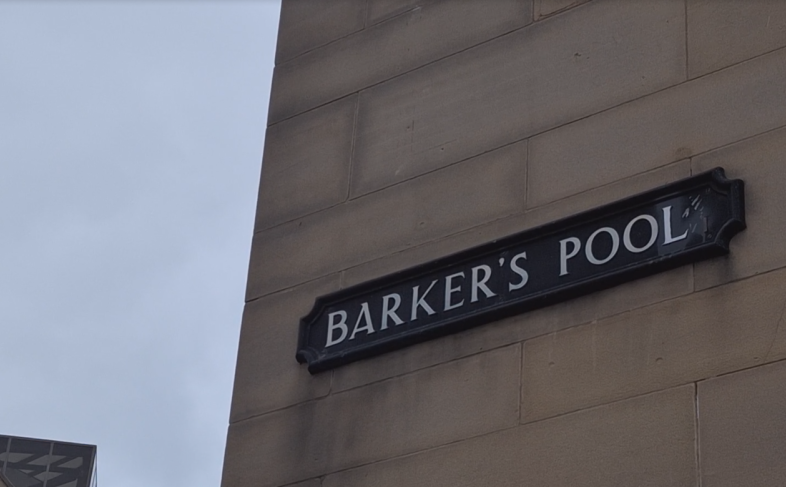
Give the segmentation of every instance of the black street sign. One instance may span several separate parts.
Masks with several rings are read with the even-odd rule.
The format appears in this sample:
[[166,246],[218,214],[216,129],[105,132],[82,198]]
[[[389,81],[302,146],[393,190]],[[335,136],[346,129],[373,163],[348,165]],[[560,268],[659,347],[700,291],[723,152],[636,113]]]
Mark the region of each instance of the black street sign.
[[307,364],[311,374],[347,363],[556,303],[690,263],[727,254],[731,238],[745,228],[743,181],[726,179],[722,167],[711,171],[579,214],[318,298],[311,312],[301,320],[297,360]]

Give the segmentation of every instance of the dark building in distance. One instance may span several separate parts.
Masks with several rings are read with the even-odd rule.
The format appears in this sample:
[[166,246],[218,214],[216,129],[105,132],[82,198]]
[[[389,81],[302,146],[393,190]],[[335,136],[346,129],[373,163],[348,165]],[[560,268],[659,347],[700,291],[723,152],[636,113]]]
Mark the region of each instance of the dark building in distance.
[[97,446],[56,441],[7,436],[0,436],[0,487],[95,487],[97,483],[95,472]]

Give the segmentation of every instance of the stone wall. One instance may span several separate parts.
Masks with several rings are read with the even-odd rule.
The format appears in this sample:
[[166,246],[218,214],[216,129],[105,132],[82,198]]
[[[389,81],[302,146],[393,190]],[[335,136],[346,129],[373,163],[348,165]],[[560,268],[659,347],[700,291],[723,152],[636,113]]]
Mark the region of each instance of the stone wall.
[[[226,453],[223,487],[655,486],[770,487],[786,483],[786,328],[783,324],[786,295],[786,2],[767,0],[449,0],[284,0]],[[717,167],[745,181],[748,229],[733,239],[730,256],[683,267],[601,292],[314,375],[295,361],[299,319],[309,311],[316,297]]]

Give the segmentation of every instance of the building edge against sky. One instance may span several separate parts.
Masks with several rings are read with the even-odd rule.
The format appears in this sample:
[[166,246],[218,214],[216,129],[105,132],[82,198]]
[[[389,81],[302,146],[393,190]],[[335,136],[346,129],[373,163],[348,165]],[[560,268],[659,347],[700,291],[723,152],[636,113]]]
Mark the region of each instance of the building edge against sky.
[[[786,103],[786,3],[762,1],[656,0],[646,2],[551,0],[446,1],[376,0],[299,1],[284,0],[224,465],[222,487],[341,487],[521,485],[767,487],[786,483],[784,399],[786,395],[786,246],[781,245],[786,231]],[[747,228],[732,240],[729,255],[689,264],[590,294],[313,374],[296,361],[301,319],[310,313],[317,298],[706,172],[722,166],[727,177],[744,181]]]

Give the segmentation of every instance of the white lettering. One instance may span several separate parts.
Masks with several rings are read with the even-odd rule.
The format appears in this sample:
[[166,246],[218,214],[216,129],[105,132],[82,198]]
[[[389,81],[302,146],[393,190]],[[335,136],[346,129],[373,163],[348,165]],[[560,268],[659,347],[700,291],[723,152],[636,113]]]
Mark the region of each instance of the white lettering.
[[[623,238],[624,245],[626,249],[633,253],[640,253],[648,249],[656,242],[658,234],[658,224],[655,218],[647,214],[643,214],[638,216],[629,222],[624,231]],[[639,220],[645,220],[650,224],[651,232],[650,239],[647,244],[642,247],[635,247],[632,242],[630,236],[633,225]]]
[[[591,234],[587,241],[585,251],[588,261],[595,265],[601,265],[610,261],[616,254],[619,248],[619,235],[612,227],[602,227]],[[612,240],[612,248],[609,254],[606,258],[601,260],[596,258],[593,252],[592,247],[595,237],[603,232],[609,234]]]
[[[491,278],[491,268],[485,264],[472,268],[472,275],[471,302],[475,302],[478,301],[478,289],[482,289],[487,299],[496,295],[484,284]],[[478,270],[482,270],[484,275],[482,279],[478,280]]]
[[[570,237],[560,241],[560,276],[568,275],[567,264],[567,260],[572,258],[576,256],[579,252],[581,247],[581,243],[579,239],[575,237]],[[573,244],[573,247],[569,254],[567,251],[567,243]]]
[[452,279],[459,277],[464,278],[465,276],[464,272],[460,272],[455,274],[450,275],[445,278],[445,300],[444,312],[461,306],[465,303],[464,302],[463,298],[460,302],[453,304],[450,303],[452,293],[460,292],[462,286],[452,287]]
[[[403,322],[395,312],[399,307],[401,303],[401,299],[400,295],[396,293],[392,293],[383,297],[383,306],[380,329],[384,330],[388,328],[387,322],[388,318],[392,319],[395,325],[401,325]],[[390,307],[390,302],[391,298],[394,302],[393,307]]]
[[517,290],[523,288],[527,284],[528,280],[528,275],[527,271],[517,265],[517,261],[520,259],[528,259],[525,251],[513,257],[510,263],[510,267],[513,272],[520,276],[521,280],[517,284],[509,283],[508,287],[509,291]]
[[671,206],[667,206],[662,209],[663,213],[664,227],[664,246],[687,238],[688,230],[687,230],[681,235],[677,237],[673,237],[672,229],[671,224]]
[[[328,318],[329,319],[327,335],[326,347],[330,347],[343,341],[346,337],[348,333],[348,329],[346,325],[347,314],[344,310],[340,311],[329,313]],[[334,339],[334,332],[337,328],[341,330],[341,334],[338,339]],[[336,323],[335,320],[336,315],[341,317],[340,322]]]
[[429,305],[425,300],[426,297],[431,290],[434,286],[438,280],[434,280],[419,299],[418,296],[419,286],[415,286],[413,289],[413,294],[411,314],[411,321],[415,321],[417,319],[417,315],[418,307],[422,307],[426,311],[428,315],[432,315],[436,313]]
[[[361,306],[361,311],[359,315],[350,338],[350,340],[354,339],[356,334],[360,331],[366,331],[368,335],[375,332],[371,319],[368,303],[364,302]],[[365,321],[366,325],[359,327],[361,321]]]

